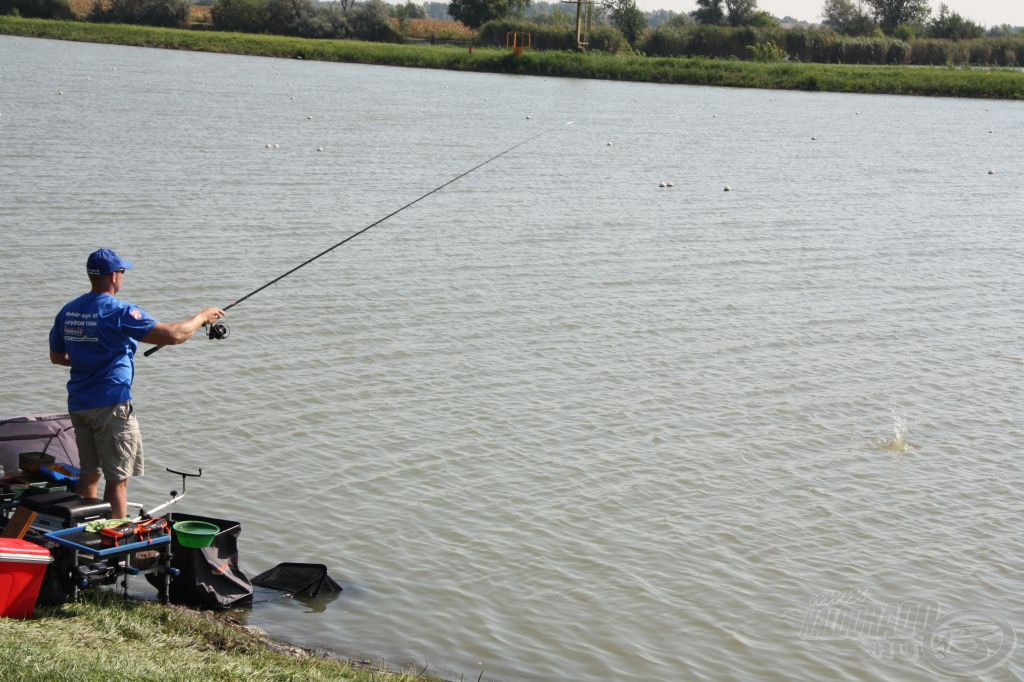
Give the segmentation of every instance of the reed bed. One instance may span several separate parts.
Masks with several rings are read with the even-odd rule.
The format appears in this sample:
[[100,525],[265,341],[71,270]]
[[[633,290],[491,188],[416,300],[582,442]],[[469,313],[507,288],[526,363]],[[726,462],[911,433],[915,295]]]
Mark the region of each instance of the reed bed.
[[767,28],[708,26],[673,27],[665,26],[648,33],[641,46],[642,51],[651,56],[682,57],[749,58],[750,46],[771,42],[780,47],[791,59],[806,62],[844,64],[902,65],[928,65],[1024,66],[1024,35],[966,40],[931,39],[921,38],[905,41],[890,37],[851,37],[816,28]]
[[[212,23],[211,6],[190,5],[190,23],[208,24]],[[87,19],[93,8],[95,0],[69,0],[69,4],[72,11],[76,17],[83,20]],[[101,0],[101,4],[109,9],[109,0]]]
[[753,88],[1009,99],[1024,99],[1024,73],[1013,69],[976,69],[937,67],[873,66],[796,63],[766,63],[694,58],[667,58],[558,51],[528,51],[516,58],[508,49],[490,48],[467,49],[440,45],[407,45],[341,40],[316,40],[278,36],[155,28],[151,27],[40,20],[0,17],[0,34],[224,53],[427,68],[550,76]]
[[461,23],[456,21],[429,19],[409,19],[406,23],[405,37],[427,40],[433,37],[437,40],[470,42],[476,38],[476,32]]

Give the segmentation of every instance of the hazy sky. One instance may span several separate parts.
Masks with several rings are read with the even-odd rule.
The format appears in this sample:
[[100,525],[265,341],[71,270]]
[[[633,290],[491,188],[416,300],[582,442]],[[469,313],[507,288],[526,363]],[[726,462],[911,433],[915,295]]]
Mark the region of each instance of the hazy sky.
[[[975,22],[987,26],[1008,23],[1015,26],[1024,26],[1024,0],[944,0],[950,9]],[[780,17],[788,15],[800,19],[818,23],[821,19],[820,14],[825,0],[758,0],[758,7]],[[691,12],[696,6],[694,0],[637,0],[638,7],[645,10],[664,9],[680,12]],[[928,0],[934,14],[938,11],[940,0]]]

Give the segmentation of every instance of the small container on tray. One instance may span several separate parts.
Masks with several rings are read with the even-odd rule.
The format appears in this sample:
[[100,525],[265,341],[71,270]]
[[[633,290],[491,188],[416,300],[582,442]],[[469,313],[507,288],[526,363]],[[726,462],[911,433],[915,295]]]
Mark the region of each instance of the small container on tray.
[[69,464],[63,464],[51,463],[40,467],[39,471],[49,480],[59,484],[71,486],[77,486],[79,478],[80,472],[79,468]]
[[19,468],[24,471],[32,473],[38,473],[41,466],[55,463],[57,459],[53,456],[43,452],[24,452],[19,454]]

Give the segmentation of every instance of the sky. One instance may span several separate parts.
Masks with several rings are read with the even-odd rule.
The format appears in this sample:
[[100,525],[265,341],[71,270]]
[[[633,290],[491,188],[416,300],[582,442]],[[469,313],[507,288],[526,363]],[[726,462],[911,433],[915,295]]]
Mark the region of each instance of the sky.
[[[953,11],[968,19],[987,27],[1006,23],[1016,26],[1024,26],[1024,0],[945,0],[945,4]],[[826,0],[758,0],[759,8],[768,11],[777,17],[791,16],[795,18],[815,23],[822,21],[820,14]],[[641,9],[648,10],[664,9],[679,12],[690,12],[696,8],[695,0],[637,0],[637,4]],[[941,0],[928,0],[933,12],[937,13]]]

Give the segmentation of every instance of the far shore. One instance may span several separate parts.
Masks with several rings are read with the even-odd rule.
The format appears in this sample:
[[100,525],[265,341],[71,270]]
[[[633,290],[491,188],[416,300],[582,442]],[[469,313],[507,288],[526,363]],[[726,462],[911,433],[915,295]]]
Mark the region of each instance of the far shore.
[[31,37],[74,41],[283,58],[510,74],[713,86],[852,93],[932,96],[1024,100],[1024,71],[1008,68],[872,66],[779,62],[772,63],[696,58],[667,58],[554,51],[527,51],[517,57],[508,49],[377,43],[349,40],[318,40],[278,36],[65,21],[26,19],[0,15],[0,35]]

